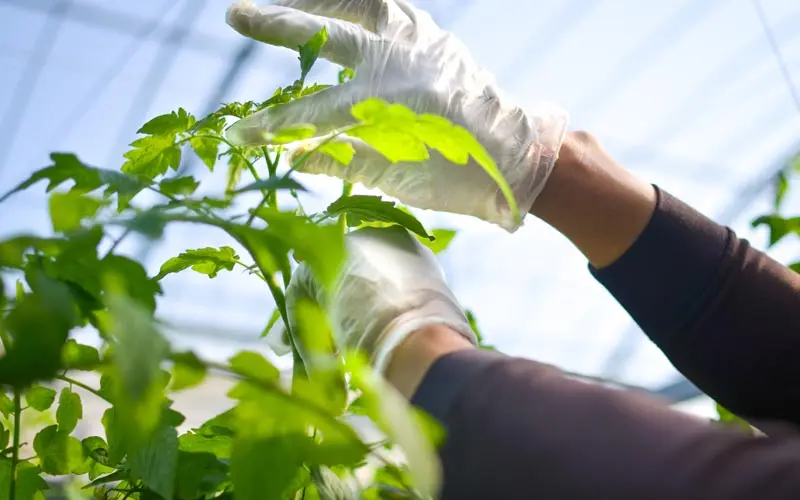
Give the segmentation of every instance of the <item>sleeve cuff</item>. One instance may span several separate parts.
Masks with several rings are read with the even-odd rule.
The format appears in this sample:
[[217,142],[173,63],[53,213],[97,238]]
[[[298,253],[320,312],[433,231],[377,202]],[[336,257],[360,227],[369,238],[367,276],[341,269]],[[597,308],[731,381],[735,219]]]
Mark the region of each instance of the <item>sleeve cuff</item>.
[[699,312],[702,300],[714,279],[731,240],[731,231],[709,219],[676,198],[654,186],[657,193],[657,204],[652,218],[635,243],[614,263],[599,270],[590,265],[590,272],[615,298],[649,337],[658,344],[668,341],[670,336],[686,327]]

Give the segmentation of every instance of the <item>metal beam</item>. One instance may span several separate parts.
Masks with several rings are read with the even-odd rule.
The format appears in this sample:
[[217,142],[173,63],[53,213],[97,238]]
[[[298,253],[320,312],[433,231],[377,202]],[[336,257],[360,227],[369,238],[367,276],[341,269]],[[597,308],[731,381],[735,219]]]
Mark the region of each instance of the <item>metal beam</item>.
[[[205,116],[215,111],[219,105],[239,78],[255,54],[258,43],[251,39],[247,39],[246,41],[242,42],[230,64],[229,68],[224,72],[211,96],[207,100],[205,107],[201,116]],[[179,169],[177,174],[178,176],[187,175],[193,168],[197,160],[193,155],[189,155]]]
[[123,122],[114,149],[110,152],[111,156],[105,163],[109,166],[117,156],[117,152],[134,136],[136,128],[143,123],[155,98],[160,91],[166,77],[173,65],[189,34],[189,28],[194,24],[208,0],[185,0],[185,4],[178,17],[188,28],[176,31],[171,39],[171,43],[162,45],[150,66],[129,107],[127,115]]
[[19,130],[21,122],[25,115],[45,64],[51,53],[59,34],[63,20],[72,5],[70,0],[62,0],[55,3],[51,1],[47,14],[46,22],[39,31],[34,44],[33,54],[28,61],[12,95],[9,106],[0,119],[0,176],[5,168]]
[[[184,49],[195,51],[224,58],[230,57],[231,43],[225,39],[192,31],[188,28],[173,26],[160,28],[161,19],[150,19],[144,16],[124,13],[98,5],[73,2],[69,10],[64,16],[65,20],[130,36],[136,37],[143,32],[157,31],[161,43],[168,44],[180,43]],[[0,0],[0,5],[8,5],[24,10],[43,13],[49,12],[53,5],[53,0]]]

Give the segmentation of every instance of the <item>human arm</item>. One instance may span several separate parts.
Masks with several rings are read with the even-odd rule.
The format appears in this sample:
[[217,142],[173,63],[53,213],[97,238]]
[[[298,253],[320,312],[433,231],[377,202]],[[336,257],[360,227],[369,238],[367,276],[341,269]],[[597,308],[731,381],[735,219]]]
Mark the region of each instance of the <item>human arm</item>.
[[[293,276],[286,295],[291,319],[302,300],[313,300],[322,306],[331,320],[339,349],[361,347],[388,381],[412,402],[444,423],[447,438],[440,452],[444,473],[443,499],[528,498],[553,499],[592,498],[679,500],[786,499],[800,495],[800,438],[755,438],[736,429],[721,428],[677,412],[648,397],[570,379],[553,368],[538,363],[478,350],[461,308],[449,290],[432,253],[402,228],[360,229],[347,236],[349,257],[331,293],[325,295],[303,263]],[[314,366],[301,341],[297,344],[308,366]]]
[[800,362],[800,276],[738,239],[732,231],[708,219],[676,198],[635,178],[616,163],[591,136],[581,133],[568,135],[552,177],[531,211],[568,237],[590,260],[592,273],[604,285],[681,372],[707,394],[737,414],[752,419],[779,419],[800,425]]
[[[351,105],[371,96],[406,105],[419,113],[441,114],[469,130],[487,148],[517,196],[520,206],[553,225],[581,249],[596,269],[597,276],[670,359],[702,389],[735,412],[754,418],[781,418],[798,422],[800,395],[791,382],[800,378],[800,327],[797,278],[771,260],[740,243],[725,230],[665,194],[657,208],[656,190],[619,167],[587,134],[572,133],[561,146],[567,116],[552,107],[526,111],[510,102],[454,36],[439,29],[428,14],[414,8],[407,0],[279,0],[261,9],[241,0],[230,9],[227,21],[242,34],[274,45],[295,48],[324,26],[330,35],[320,55],[357,69],[354,80],[282,106],[271,107],[233,125],[228,134],[233,143],[268,144],[270,135],[287,126],[313,122],[323,134],[352,125]],[[391,162],[354,137],[348,139],[357,154],[349,167],[343,167],[324,154],[311,155],[301,168],[308,172],[332,175],[378,188],[410,205],[474,215],[514,231],[518,226],[492,179],[473,161],[460,167],[433,151],[428,162]],[[551,168],[560,147],[559,162]]]
[[673,410],[647,396],[607,388],[567,378],[554,368],[532,361],[474,349],[443,328],[433,327],[416,333],[397,349],[387,375],[390,381],[404,383],[423,374],[412,402],[441,420],[448,436],[440,452],[444,474],[442,499],[562,499],[595,498],[666,500],[780,500],[800,496],[800,438],[754,438],[736,428],[725,428]]

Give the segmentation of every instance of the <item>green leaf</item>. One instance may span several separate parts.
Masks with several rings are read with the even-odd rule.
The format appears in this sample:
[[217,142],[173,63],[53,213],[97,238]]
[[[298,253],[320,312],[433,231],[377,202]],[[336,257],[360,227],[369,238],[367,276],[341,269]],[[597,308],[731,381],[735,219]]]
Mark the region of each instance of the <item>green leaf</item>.
[[218,249],[208,247],[204,248],[187,250],[176,257],[171,258],[162,265],[159,272],[153,279],[160,280],[170,274],[177,273],[189,268],[199,273],[206,275],[210,278],[215,278],[219,272],[223,270],[232,271],[235,266],[239,261],[239,257],[231,247],[225,246]]
[[177,170],[181,160],[181,152],[180,147],[176,145],[174,136],[167,136],[149,135],[138,139],[131,143],[132,149],[124,154],[126,161],[122,166],[122,172],[135,175],[151,180],[160,175],[166,174],[169,169]]
[[65,193],[54,193],[50,196],[49,203],[49,207],[53,230],[56,232],[67,232],[80,228],[82,220],[95,216],[96,212],[106,204],[101,200],[85,196],[77,192],[69,192]]
[[296,260],[306,262],[317,280],[324,287],[330,287],[335,281],[345,257],[344,236],[339,227],[335,225],[319,225],[312,223],[309,219],[292,214],[278,213],[271,213],[262,211],[258,213],[267,223],[267,230],[269,234],[279,240],[283,246],[294,250],[294,256]]
[[398,127],[396,123],[386,123],[354,128],[347,131],[348,135],[362,140],[376,150],[393,163],[406,162],[418,162],[428,160],[430,156],[424,142],[411,132]]
[[121,287],[121,291],[128,297],[151,313],[156,307],[156,295],[160,295],[162,291],[160,284],[155,280],[150,279],[146,271],[141,264],[127,257],[112,254],[102,259],[102,268],[106,276],[112,278]]
[[276,307],[273,311],[267,324],[261,334],[262,338],[267,336],[280,318],[280,312]]
[[232,444],[233,440],[231,436],[216,435],[210,436],[205,436],[193,433],[186,433],[180,436],[180,450],[184,451],[200,453],[210,453],[219,458],[225,460],[230,458]]
[[427,239],[434,239],[427,232],[421,223],[412,215],[396,207],[394,202],[382,200],[380,196],[354,195],[340,198],[327,207],[326,212],[332,216],[345,215],[348,226],[357,227],[370,222],[379,222],[397,224]]
[[362,498],[358,493],[353,484],[345,481],[329,468],[325,467],[312,467],[310,473],[311,478],[316,491],[317,498],[328,500],[361,500]]
[[415,416],[408,402],[391,386],[373,372],[360,354],[348,354],[345,358],[352,388],[361,391],[364,408],[367,414],[393,442],[402,449],[415,483],[425,495],[434,495],[438,492],[441,479],[441,471],[434,445],[426,435],[423,423],[418,416]]
[[243,103],[235,102],[224,104],[216,111],[215,111],[213,115],[220,116],[229,116],[239,118],[243,118],[252,114],[256,111],[257,107],[256,103],[252,101],[248,101]]
[[200,183],[191,176],[185,176],[181,177],[178,177],[163,179],[159,184],[160,191],[167,195],[176,196],[189,196],[193,194],[199,186]]
[[72,370],[93,370],[99,365],[100,361],[99,352],[94,347],[80,344],[73,339],[68,339],[65,344],[62,350],[62,360],[65,368]]
[[315,303],[310,300],[299,300],[292,304],[292,311],[293,315],[290,319],[293,323],[293,331],[296,341],[296,345],[302,356],[309,377],[316,389],[325,392],[325,405],[332,413],[337,415],[343,412],[347,405],[347,387],[332,330],[322,309]]
[[355,154],[355,150],[351,143],[331,141],[320,144],[317,148],[317,152],[329,156],[339,163],[344,166],[349,166]]
[[292,190],[306,192],[306,188],[292,178],[285,176],[274,177],[258,180],[235,191],[236,194],[240,193],[259,190],[266,190],[270,191],[277,190]]
[[753,431],[751,425],[745,420],[737,416],[718,403],[717,402],[716,408],[719,419],[720,422],[738,427],[750,433],[754,432]]
[[[290,238],[295,235],[282,235],[275,231],[258,229],[213,218],[183,214],[173,214],[154,210],[142,214],[143,216],[151,219],[163,227],[168,222],[184,222],[207,225],[224,230],[248,251],[262,273],[267,276],[280,271],[287,277],[290,272],[290,266],[288,258],[289,247],[284,239]],[[305,242],[309,246],[316,244],[320,251],[331,251],[324,246],[319,249],[321,239],[313,240]],[[137,219],[133,219],[132,224],[138,224]],[[2,257],[2,248],[0,248],[0,257]],[[309,224],[316,228],[313,224]]]
[[338,72],[337,79],[338,83],[341,84],[345,83],[351,80],[355,77],[355,73],[352,69],[348,68],[343,68]]
[[56,414],[56,418],[58,425],[58,430],[63,432],[70,433],[76,428],[78,422],[83,416],[83,409],[80,397],[77,393],[73,392],[68,388],[63,388],[60,394],[58,408]]
[[225,191],[227,197],[230,197],[235,191],[241,179],[242,172],[247,168],[247,164],[240,155],[233,154],[229,157]]
[[310,71],[319,57],[320,51],[328,39],[327,29],[324,27],[303,45],[299,47],[299,57],[301,69],[301,74],[300,81],[304,81]]
[[115,391],[115,409],[120,411],[115,415],[120,420],[124,435],[125,448],[129,451],[136,449],[148,440],[159,424],[162,409],[164,380],[160,365],[168,352],[168,344],[157,329],[150,314],[135,302],[112,290],[108,295],[107,302],[112,323],[111,328],[111,335],[115,352],[125,354],[112,357],[114,361],[113,367]]
[[458,164],[466,164],[470,156],[495,181],[505,198],[509,209],[517,222],[521,219],[515,197],[508,184],[494,161],[482,145],[465,128],[454,124],[442,117],[429,114],[418,115],[401,104],[389,104],[377,98],[371,98],[353,106],[351,113],[362,124],[347,131],[348,135],[361,138],[392,162],[406,162],[423,161],[429,158],[427,147],[436,150],[451,162]]
[[424,245],[431,249],[434,254],[438,254],[446,250],[456,235],[456,231],[451,229],[435,229],[430,232],[434,239],[423,238],[418,236],[417,239]]
[[[292,443],[293,452],[298,453],[307,465],[334,465],[353,466],[362,462],[368,450],[352,428],[329,411],[324,401],[308,399],[307,392],[289,395],[278,387],[241,381],[232,389],[227,396],[240,402],[235,408],[236,426],[236,441],[234,445],[234,456],[237,442],[241,440],[257,440],[287,437]],[[312,439],[307,432],[310,427],[318,431],[316,439]],[[325,398],[323,391],[318,391],[312,396]]]
[[465,310],[465,315],[468,321],[470,326],[476,337],[478,344],[481,349],[485,349],[494,350],[494,348],[485,344],[484,343],[484,338],[480,329],[477,323],[477,320],[474,314],[471,310]]
[[768,227],[770,232],[769,245],[773,246],[789,234],[800,235],[800,216],[788,218],[784,218],[775,214],[758,217],[751,223],[754,228],[764,225]]
[[145,486],[157,493],[164,499],[172,499],[178,462],[178,435],[174,427],[162,426],[150,438],[145,445],[133,452],[129,458],[129,464],[131,475],[135,478],[142,481]]
[[[18,269],[22,269],[25,262],[24,255],[30,250],[35,250],[43,254],[51,256],[60,254],[63,250],[66,242],[62,239],[52,238],[54,239],[29,236],[17,236],[0,242],[0,267],[6,267]],[[18,300],[21,300],[20,293],[21,282],[17,287]],[[25,295],[24,289],[22,289],[22,296]]]
[[206,375],[207,370],[205,365],[192,351],[180,353],[173,353],[170,357],[174,364],[173,369],[170,389],[173,391],[178,391],[196,386],[202,382]]
[[800,261],[799,261],[790,265],[789,268],[794,271],[798,273],[800,273]]
[[194,126],[195,120],[193,116],[185,111],[182,107],[175,111],[155,117],[143,125],[136,133],[143,134],[169,136],[185,132]]
[[91,436],[82,440],[82,445],[84,454],[87,458],[82,468],[74,471],[75,474],[87,474],[91,480],[95,479],[114,470],[113,468],[109,467],[109,453],[108,446],[104,440],[97,436]]
[[0,390],[0,414],[7,418],[15,411],[13,400],[2,390]]
[[[237,500],[283,499],[292,493],[295,478],[302,473],[303,458],[302,453],[303,446],[308,440],[307,436],[299,433],[295,435],[256,439],[237,439],[234,444],[231,460],[232,477]],[[264,471],[269,471],[268,476]]]
[[778,211],[782,205],[786,194],[788,193],[789,183],[787,173],[784,171],[779,171],[776,177],[775,192],[773,203],[773,207],[775,211]]
[[250,351],[241,351],[232,357],[229,361],[231,371],[249,379],[258,381],[267,384],[275,384],[279,379],[280,374],[279,370],[266,360],[261,354]]
[[42,470],[48,474],[57,475],[65,475],[70,473],[84,462],[83,448],[80,439],[70,436],[68,432],[59,430],[57,425],[51,425],[41,430],[34,438],[33,447],[40,460]]
[[38,411],[42,412],[47,410],[51,407],[55,400],[56,395],[56,391],[50,388],[39,386],[33,386],[26,390],[24,394],[26,402],[30,407]]
[[10,431],[3,426],[2,422],[0,422],[0,450],[4,450],[8,446],[10,439]]
[[191,499],[202,498],[206,495],[216,493],[222,484],[228,481],[229,466],[218,459],[213,453],[192,453],[180,451],[178,457],[176,480],[177,484],[176,491],[177,497]]
[[146,183],[139,179],[116,171],[96,168],[87,165],[80,161],[74,154],[62,153],[51,153],[52,165],[36,171],[31,176],[2,197],[0,199],[0,203],[14,194],[24,190],[42,180],[49,180],[46,192],[50,192],[69,180],[74,183],[70,191],[81,193],[88,193],[101,187],[105,187],[104,196],[110,196],[114,193],[118,194],[118,207],[120,211],[127,207],[130,200],[139,192],[146,187]]
[[4,319],[4,326],[12,340],[12,344],[4,357],[0,358],[0,383],[23,387],[36,380],[51,379],[59,370],[61,363],[61,351],[70,330],[77,322],[74,305],[71,300],[68,288],[64,285],[39,276],[35,281],[36,292],[25,296]]
[[[48,485],[40,475],[42,471],[40,468],[28,462],[19,462],[17,470],[15,500],[42,500],[46,497],[42,492],[48,489]],[[10,484],[11,472],[11,460],[4,457],[0,457],[0,500],[8,500],[9,496],[8,485]]]
[[115,465],[120,463],[126,453],[125,434],[125,430],[122,426],[121,420],[118,416],[118,411],[113,407],[106,409],[102,417],[101,422],[105,430],[108,449],[108,465]]
[[220,141],[220,139],[210,136],[195,136],[190,139],[190,143],[196,155],[200,158],[210,171],[213,171],[215,164],[216,164]]
[[314,137],[316,130],[315,126],[308,124],[301,124],[292,126],[280,130],[270,137],[269,142],[275,144],[285,144],[308,139]]

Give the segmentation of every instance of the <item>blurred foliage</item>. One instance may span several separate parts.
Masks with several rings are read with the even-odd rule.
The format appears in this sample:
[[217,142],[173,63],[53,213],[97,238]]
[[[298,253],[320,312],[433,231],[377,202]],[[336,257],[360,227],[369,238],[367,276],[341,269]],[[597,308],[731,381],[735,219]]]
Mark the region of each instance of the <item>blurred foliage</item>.
[[[303,141],[309,153],[319,152],[347,165],[353,158],[352,146],[317,137],[313,124],[291,127],[276,134],[270,147],[235,147],[223,135],[230,121],[310,95],[328,86],[304,82],[327,37],[323,30],[300,48],[301,77],[262,102],[228,103],[201,119],[182,109],[155,117],[140,128],[118,171],[95,168],[71,153],[52,153],[50,163],[2,197],[1,201],[46,180],[53,235],[22,234],[0,242],[0,337],[5,353],[0,359],[0,500],[44,499],[48,480],[61,476],[78,481],[67,489],[71,498],[165,499],[236,498],[242,500],[270,499],[429,498],[435,495],[439,481],[435,444],[441,442],[441,427],[413,408],[372,372],[359,353],[337,353],[329,343],[317,341],[331,336],[326,317],[316,304],[306,304],[298,323],[304,332],[290,332],[284,294],[296,259],[305,261],[323,287],[333,284],[345,255],[344,232],[363,225],[403,225],[437,253],[444,250],[456,234],[451,229],[426,229],[408,210],[378,196],[351,196],[349,187],[319,215],[279,208],[279,197],[305,190],[292,174],[309,155],[293,158],[287,172],[278,175],[285,143]],[[277,368],[260,353],[243,351],[221,364],[172,348],[154,317],[163,290],[160,282],[179,272],[197,272],[212,279],[239,267],[268,288],[276,305],[263,334],[275,328],[315,345],[341,361],[310,378],[296,354],[292,387],[282,382]],[[353,107],[356,123],[345,131],[364,140],[393,161],[424,160],[430,147],[452,158],[484,157],[476,141],[444,120],[418,116],[404,107],[370,99]],[[139,262],[116,252],[121,242],[135,233],[157,242],[174,223],[217,227],[239,246],[190,248],[167,260],[152,277]],[[177,431],[186,418],[172,407],[172,394],[202,385],[211,369],[237,381],[229,394],[235,407],[186,432]],[[198,196],[199,178],[174,175],[186,154],[195,154],[209,170],[227,168],[227,186],[222,196]],[[102,417],[103,434],[79,439],[74,433],[84,415],[82,397],[99,398],[107,407]],[[22,415],[55,413],[25,449],[21,439]],[[364,441],[350,424],[352,415],[367,416],[387,438],[377,443]],[[94,328],[102,342],[99,348],[77,342],[72,336],[78,328]],[[258,193],[261,201],[242,212],[236,203],[244,193]],[[94,387],[73,377],[76,371],[93,372],[100,382]],[[158,194],[158,200],[147,206],[137,205],[140,193]],[[492,177],[500,175],[490,160],[482,163]],[[398,448],[405,459],[388,459],[386,452]],[[341,71],[339,83],[354,77],[351,70]]]

